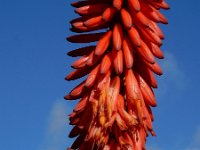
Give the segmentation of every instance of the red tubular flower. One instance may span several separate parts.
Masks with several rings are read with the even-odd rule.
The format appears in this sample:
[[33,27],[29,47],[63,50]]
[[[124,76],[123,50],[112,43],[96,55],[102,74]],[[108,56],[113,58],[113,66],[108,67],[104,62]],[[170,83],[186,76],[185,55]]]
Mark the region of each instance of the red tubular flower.
[[[72,90],[64,99],[71,100],[80,99],[73,111],[69,116],[70,124],[74,126],[68,137],[77,137],[70,149],[91,150],[95,150],[99,149],[106,150],[145,150],[146,136],[150,133],[154,136],[155,134],[152,127],[153,115],[151,111],[151,107],[156,107],[156,101],[152,88],[157,88],[157,83],[154,74],[161,75],[162,71],[156,62],[155,57],[160,59],[164,57],[160,48],[164,36],[157,23],[162,23],[167,24],[167,20],[159,11],[159,9],[168,9],[169,7],[164,0],[86,0],[72,3],[72,6],[75,7],[75,11],[80,17],[71,21],[72,26],[71,30],[80,34],[68,37],[67,40],[73,43],[86,43],[97,42],[90,45],[70,51],[68,55],[74,57],[80,56],[80,58],[71,65],[75,70],[66,77],[66,80],[74,80],[87,75],[87,78]],[[96,31],[98,32],[86,33],[91,31]]]

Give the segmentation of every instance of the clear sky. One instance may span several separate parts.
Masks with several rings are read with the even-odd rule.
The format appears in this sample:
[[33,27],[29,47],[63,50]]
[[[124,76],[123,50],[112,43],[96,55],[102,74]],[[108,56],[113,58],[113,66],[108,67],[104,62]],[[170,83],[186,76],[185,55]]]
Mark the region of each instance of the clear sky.
[[[71,127],[68,125],[67,116],[70,112],[74,104],[63,100],[63,96],[69,92],[78,82],[68,82],[64,81],[64,77],[71,71],[70,65],[74,59],[72,59],[66,55],[67,51],[79,46],[65,42],[65,37],[71,35],[69,31],[69,20],[75,17],[73,10],[70,6],[71,0],[62,1],[50,0],[0,0],[0,150],[64,150],[72,141],[67,137]],[[165,59],[159,62],[163,69],[164,75],[158,78],[158,82],[159,88],[155,91],[158,104],[158,107],[153,109],[155,115],[154,128],[158,137],[148,138],[148,150],[200,150],[200,98],[199,100],[200,89],[199,85],[200,79],[200,47],[199,29],[200,23],[200,0],[194,0],[193,1],[185,0],[179,1],[167,0],[171,7],[169,11],[164,12],[169,21],[169,25],[165,26],[161,26],[165,34],[164,46],[161,47],[165,53]]]

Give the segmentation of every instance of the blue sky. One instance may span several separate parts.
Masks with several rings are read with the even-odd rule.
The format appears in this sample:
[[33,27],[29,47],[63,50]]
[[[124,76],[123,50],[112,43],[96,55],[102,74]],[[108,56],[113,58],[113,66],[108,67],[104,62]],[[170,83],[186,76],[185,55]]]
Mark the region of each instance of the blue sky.
[[[66,52],[78,46],[66,42],[64,37],[71,35],[69,31],[69,20],[75,17],[73,10],[70,6],[71,0],[62,1],[50,0],[21,0],[15,1],[0,0],[0,77],[0,149],[5,150],[9,150],[13,149],[20,150],[58,150],[65,149],[73,141],[67,137],[69,132],[70,126],[68,126],[67,116],[75,103],[63,101],[63,96],[79,82],[65,82],[64,78],[71,70],[70,65],[74,59],[66,56]],[[200,4],[200,0],[186,1],[188,0],[176,1],[169,0],[167,1],[171,6],[171,10],[163,12],[169,21],[169,25],[165,26],[161,26],[166,38],[162,47],[165,54],[165,59],[159,62],[163,69],[164,75],[158,78],[158,83],[159,87],[155,92],[158,103],[158,107],[153,109],[155,116],[154,127],[158,137],[148,138],[148,150],[200,150],[200,102],[199,98],[200,90],[199,84],[200,78],[200,69],[198,69],[200,65],[200,52],[199,48],[200,40],[199,36],[200,16],[199,8]]]

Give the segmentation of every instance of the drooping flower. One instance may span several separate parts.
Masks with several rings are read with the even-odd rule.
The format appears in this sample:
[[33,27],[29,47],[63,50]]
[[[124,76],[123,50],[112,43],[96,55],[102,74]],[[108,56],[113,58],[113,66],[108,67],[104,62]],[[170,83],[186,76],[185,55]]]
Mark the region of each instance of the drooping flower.
[[146,138],[148,134],[155,135],[152,124],[153,116],[150,108],[156,106],[156,102],[153,88],[157,88],[157,83],[154,74],[161,75],[162,71],[154,57],[161,59],[164,57],[160,48],[164,36],[157,23],[162,23],[167,24],[166,18],[160,13],[159,9],[170,9],[164,0],[86,0],[72,3],[72,6],[75,7],[75,11],[80,17],[71,21],[72,26],[71,31],[78,33],[78,34],[68,37],[67,40],[73,43],[92,43],[83,47],[69,52],[68,55],[74,57],[81,57],[71,65],[75,70],[66,77],[66,80],[74,80],[87,75],[86,79],[73,89],[69,94],[65,96],[65,99],[70,100],[80,99],[73,111],[69,116],[70,124],[74,126],[69,135],[70,138],[77,137],[70,149],[91,150],[141,150],[145,149]]

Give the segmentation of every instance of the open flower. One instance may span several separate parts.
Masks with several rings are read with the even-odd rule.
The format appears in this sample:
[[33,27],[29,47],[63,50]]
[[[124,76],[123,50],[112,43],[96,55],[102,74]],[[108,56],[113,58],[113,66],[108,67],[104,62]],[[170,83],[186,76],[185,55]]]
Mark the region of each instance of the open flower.
[[157,83],[154,74],[161,75],[162,71],[156,62],[155,57],[160,59],[164,57],[160,48],[164,36],[157,23],[162,23],[167,24],[167,20],[159,11],[159,9],[168,9],[169,7],[164,0],[88,0],[86,1],[78,1],[71,4],[76,8],[75,11],[80,17],[71,21],[72,26],[71,30],[78,33],[87,32],[98,30],[97,32],[79,34],[68,37],[67,40],[73,43],[94,43],[84,47],[73,50],[68,53],[69,56],[76,57],[81,56],[71,65],[75,70],[66,77],[66,80],[74,80],[87,75],[87,78],[72,90],[69,94],[65,96],[65,99],[70,100],[80,99],[73,111],[69,116],[70,124],[74,126],[68,137],[77,137],[70,149],[91,150],[95,150],[99,149],[106,150],[141,150],[145,149],[146,138],[148,134],[155,135],[152,124],[153,116],[150,108],[156,106],[156,100],[152,88],[157,88]]

